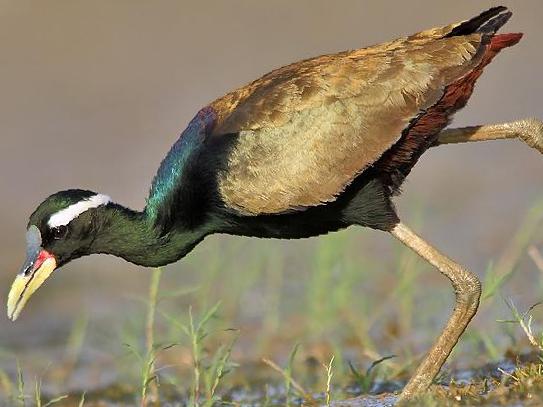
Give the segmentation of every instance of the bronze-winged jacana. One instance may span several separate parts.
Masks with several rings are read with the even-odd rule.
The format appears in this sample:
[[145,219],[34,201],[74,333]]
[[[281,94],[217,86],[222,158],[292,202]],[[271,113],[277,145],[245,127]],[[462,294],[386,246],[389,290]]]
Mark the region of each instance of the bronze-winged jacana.
[[467,21],[433,29],[372,47],[309,59],[275,70],[259,79],[216,100],[198,112],[164,159],[153,182],[145,210],[134,211],[113,202],[107,196],[77,189],[59,192],[48,197],[30,217],[27,229],[27,259],[11,288],[7,304],[9,318],[15,321],[29,298],[55,269],[78,257],[95,253],[113,254],[141,266],[161,266],[181,259],[209,234],[222,233],[269,238],[303,238],[358,225],[388,232],[423,257],[451,281],[456,297],[455,308],[444,330],[403,391],[402,398],[408,398],[428,388],[477,310],[481,289],[478,277],[445,256],[400,222],[391,200],[421,155],[430,147],[442,144],[517,137],[543,153],[543,123],[534,119],[496,125],[444,130],[454,113],[466,104],[483,69],[502,49],[516,44],[522,37],[519,33],[496,35],[497,30],[512,16],[505,7],[495,7]]

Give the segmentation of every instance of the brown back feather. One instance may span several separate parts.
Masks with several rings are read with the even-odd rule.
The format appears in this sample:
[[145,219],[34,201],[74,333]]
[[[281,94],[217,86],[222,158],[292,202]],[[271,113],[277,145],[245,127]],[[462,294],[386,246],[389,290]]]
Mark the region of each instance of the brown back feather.
[[[246,215],[271,214],[301,209],[333,201],[357,175],[376,162],[399,140],[403,132],[423,112],[444,99],[445,90],[478,67],[484,54],[483,34],[475,33],[467,36],[442,38],[459,24],[423,31],[410,37],[368,48],[310,59],[278,69],[212,103],[218,117],[213,135],[239,133],[239,141],[230,154],[227,168],[219,177],[219,187],[223,200],[228,207]],[[431,120],[423,121],[412,129],[413,137],[447,124],[446,114],[441,113]]]

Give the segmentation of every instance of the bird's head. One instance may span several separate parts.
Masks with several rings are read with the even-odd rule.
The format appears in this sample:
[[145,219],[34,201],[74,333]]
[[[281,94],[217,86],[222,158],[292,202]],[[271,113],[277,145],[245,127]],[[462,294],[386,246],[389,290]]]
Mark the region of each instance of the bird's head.
[[89,253],[89,249],[96,235],[96,213],[102,207],[110,202],[110,197],[85,190],[69,190],[56,193],[44,200],[31,215],[29,220],[26,234],[27,246],[27,257],[20,271],[12,285],[8,298],[7,308],[8,318],[16,320],[29,298],[44,282],[54,270],[72,260]]

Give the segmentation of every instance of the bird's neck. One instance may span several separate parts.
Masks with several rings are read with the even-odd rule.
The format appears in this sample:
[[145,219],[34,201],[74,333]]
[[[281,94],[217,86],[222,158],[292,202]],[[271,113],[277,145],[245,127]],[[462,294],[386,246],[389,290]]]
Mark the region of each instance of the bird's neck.
[[90,247],[90,253],[98,253],[111,254],[138,265],[153,267],[162,266],[176,261],[184,256],[205,237],[206,233],[201,230],[184,230],[175,228],[165,233],[160,233],[156,230],[153,219],[144,212],[134,211],[117,204],[108,204],[101,212],[96,223],[97,230],[96,237]]

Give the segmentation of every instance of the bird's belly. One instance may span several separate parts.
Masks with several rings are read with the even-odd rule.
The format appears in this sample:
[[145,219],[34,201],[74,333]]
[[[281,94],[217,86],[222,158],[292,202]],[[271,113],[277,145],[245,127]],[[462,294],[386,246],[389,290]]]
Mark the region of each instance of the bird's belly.
[[326,205],[317,208],[313,208],[300,212],[293,212],[275,215],[245,216],[241,216],[236,219],[235,226],[229,229],[227,233],[238,235],[265,238],[292,239],[306,238],[320,235],[339,230],[350,225],[341,220],[337,211],[329,210]]
[[307,238],[320,235],[339,230],[348,226],[348,225],[338,223],[334,224],[287,224],[289,223],[279,224],[263,222],[258,224],[253,223],[250,228],[238,230],[234,232],[230,232],[228,233],[244,236],[264,238],[287,239],[298,239]]

